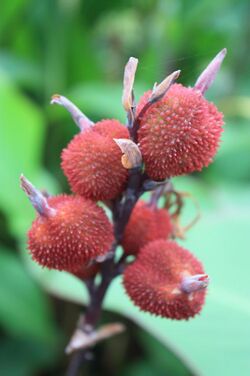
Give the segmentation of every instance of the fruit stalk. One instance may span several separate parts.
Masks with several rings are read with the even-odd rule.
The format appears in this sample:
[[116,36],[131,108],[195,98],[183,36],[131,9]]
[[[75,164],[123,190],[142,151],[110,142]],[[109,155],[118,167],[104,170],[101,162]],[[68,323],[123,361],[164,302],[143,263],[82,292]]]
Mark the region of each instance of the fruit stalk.
[[[89,304],[86,309],[85,314],[80,317],[77,327],[86,333],[90,333],[94,331],[97,325],[101,315],[102,307],[105,295],[113,279],[121,273],[126,265],[126,254],[124,254],[118,262],[115,262],[114,255],[117,247],[121,242],[127,224],[133,209],[138,200],[143,193],[149,189],[145,188],[153,182],[144,171],[142,173],[142,165],[128,170],[128,181],[126,189],[123,195],[118,198],[111,201],[111,206],[114,228],[114,234],[115,240],[106,260],[101,263],[101,281],[99,285],[95,286],[93,278],[84,282],[88,290],[89,296]],[[74,352],[68,367],[67,376],[76,376],[82,364],[92,358],[91,352],[87,349],[83,350],[79,350]],[[151,105],[150,100],[143,107],[138,117],[134,117],[132,124],[130,126],[130,134],[132,139],[137,141],[137,133],[140,116],[146,112]],[[174,189],[169,179],[166,184],[160,184],[160,187],[152,186],[149,190],[155,189],[160,192],[154,192],[157,196],[156,200],[158,200],[162,193]]]
[[[129,176],[127,188],[124,196],[112,201],[112,213],[114,224],[114,231],[115,241],[109,253],[109,257],[101,264],[101,283],[95,287],[93,279],[84,281],[88,290],[89,296],[89,303],[84,316],[81,316],[77,326],[85,333],[90,333],[95,330],[95,328],[101,316],[102,305],[108,288],[113,279],[118,275],[121,274],[121,267],[125,260],[121,259],[116,263],[114,259],[114,253],[123,236],[124,230],[129,219],[131,213],[138,199],[144,191],[143,186],[146,177],[142,174],[141,167],[139,167],[129,171]],[[72,356],[67,372],[67,376],[76,376],[83,363],[91,358],[89,349],[76,351]]]

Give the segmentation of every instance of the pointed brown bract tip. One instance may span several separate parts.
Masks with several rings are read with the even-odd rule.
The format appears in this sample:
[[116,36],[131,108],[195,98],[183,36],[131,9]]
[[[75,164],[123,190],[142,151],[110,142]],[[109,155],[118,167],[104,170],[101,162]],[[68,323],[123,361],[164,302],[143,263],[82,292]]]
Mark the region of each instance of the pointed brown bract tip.
[[227,53],[227,49],[225,48],[220,51],[201,74],[198,78],[195,84],[194,88],[199,91],[203,94],[209,89],[215,79],[217,74],[224,59]]
[[20,186],[23,190],[29,199],[31,203],[35,209],[40,215],[45,216],[50,216],[55,214],[55,210],[49,206],[47,199],[39,190],[35,188],[29,180],[22,174],[21,173],[20,180]]
[[134,58],[135,57],[130,57],[125,67],[124,73],[123,88],[122,103],[125,110],[125,111],[129,112],[130,111],[132,106],[133,106],[133,89],[134,81],[138,63],[138,59]]
[[122,333],[126,329],[124,325],[120,323],[111,323],[105,325],[94,331],[92,329],[89,334],[86,330],[84,331],[77,328],[65,350],[66,354],[69,354],[80,349],[86,349],[92,346],[101,341],[109,338],[115,335]]
[[80,109],[67,98],[63,96],[58,94],[54,94],[51,98],[50,104],[57,104],[64,107],[67,111],[71,114],[72,118],[81,131],[83,131],[90,128],[93,124],[93,122],[85,115],[80,111]]
[[129,169],[135,168],[140,166],[142,162],[142,158],[140,150],[138,146],[132,141],[128,139],[115,139],[116,138],[113,139],[120,149],[122,151],[123,155],[121,159],[122,164],[124,168]]
[[223,57],[225,57],[227,53],[227,48],[225,48],[221,50],[219,54],[223,55]]
[[150,102],[154,102],[161,99],[166,93],[170,87],[179,76],[181,71],[182,70],[178,70],[167,76],[158,86],[156,82],[155,84],[152,93],[152,94],[149,100]]
[[50,104],[54,104],[59,102],[60,100],[60,95],[59,94],[55,94],[53,95],[52,95],[51,99]]

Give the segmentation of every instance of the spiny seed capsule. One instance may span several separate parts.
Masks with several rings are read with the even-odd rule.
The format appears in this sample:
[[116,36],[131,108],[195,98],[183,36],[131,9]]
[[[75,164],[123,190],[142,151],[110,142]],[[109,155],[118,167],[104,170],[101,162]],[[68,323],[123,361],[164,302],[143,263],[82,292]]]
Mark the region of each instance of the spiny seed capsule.
[[71,270],[72,275],[73,274],[80,279],[85,280],[92,278],[94,278],[99,271],[100,269],[100,264],[96,263],[92,263],[94,264],[84,265],[79,265],[74,269]]
[[166,239],[171,235],[172,227],[169,213],[164,209],[160,209],[145,202],[141,200],[139,200],[132,212],[131,216],[125,230],[123,239],[122,240],[122,245],[126,253],[131,254],[137,254],[141,248],[150,242],[157,239]]
[[[223,117],[214,105],[205,99],[200,91],[193,88],[187,88],[179,84],[173,84],[162,99],[151,105],[139,119],[138,140],[148,175],[155,180],[162,180],[169,177],[187,174],[197,171],[210,164],[217,151],[222,131]],[[151,95],[151,91],[144,94],[138,105],[137,113],[139,113]]]
[[122,155],[121,151],[112,138],[129,138],[128,129],[116,120],[102,120],[89,129],[77,134],[69,144],[62,152],[62,161],[61,165],[73,192],[94,200],[104,200],[113,199],[121,193],[125,185],[128,174],[127,170],[122,166],[121,159]]
[[112,227],[103,210],[90,200],[84,198],[80,196],[61,195],[47,198],[40,192],[23,176],[21,176],[21,186],[29,198],[37,212],[37,217],[33,222],[31,228],[28,233],[28,247],[34,260],[41,265],[45,267],[60,270],[73,271],[97,257],[106,254],[109,250],[113,241]]
[[141,310],[149,312],[155,315],[178,320],[184,319],[188,319],[199,313],[204,303],[206,290],[209,281],[208,277],[204,272],[202,264],[188,251],[180,246],[174,241],[157,240],[145,246],[139,253],[138,257],[132,264],[128,266],[124,273],[124,284],[126,291],[131,299]]

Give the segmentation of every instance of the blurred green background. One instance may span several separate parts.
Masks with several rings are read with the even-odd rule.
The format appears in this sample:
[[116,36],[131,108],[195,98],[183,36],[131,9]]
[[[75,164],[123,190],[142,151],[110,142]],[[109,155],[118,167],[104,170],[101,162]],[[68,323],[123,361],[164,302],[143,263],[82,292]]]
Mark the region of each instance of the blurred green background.
[[[81,375],[141,376],[162,375],[246,376],[250,374],[250,286],[249,271],[250,259],[249,244],[250,222],[250,93],[250,54],[249,50],[250,28],[250,4],[248,0],[188,0],[83,1],[79,0],[2,0],[0,18],[0,175],[1,183],[0,208],[0,374],[4,376],[64,375],[67,362],[63,350],[72,331],[86,294],[81,285],[75,278],[64,273],[43,271],[30,260],[25,247],[26,232],[35,214],[19,186],[18,179],[21,171],[39,187],[44,188],[53,193],[69,190],[60,168],[60,152],[77,130],[66,111],[49,103],[52,94],[59,93],[69,97],[93,120],[114,116],[125,122],[121,101],[123,68],[130,56],[137,56],[140,62],[135,85],[137,97],[176,68],[182,70],[180,82],[192,86],[198,75],[219,50],[227,46],[228,54],[216,81],[206,96],[216,103],[225,116],[225,130],[221,147],[213,165],[199,174],[174,180],[179,189],[192,193],[201,205],[202,218],[196,227],[190,231],[184,244],[203,261],[211,280],[206,306],[200,316],[188,322],[172,322],[141,313],[130,303],[123,291],[119,279],[114,283],[105,301],[104,321],[121,320],[127,322],[127,332],[97,347],[97,357]],[[186,220],[193,214],[191,205],[186,208]]]

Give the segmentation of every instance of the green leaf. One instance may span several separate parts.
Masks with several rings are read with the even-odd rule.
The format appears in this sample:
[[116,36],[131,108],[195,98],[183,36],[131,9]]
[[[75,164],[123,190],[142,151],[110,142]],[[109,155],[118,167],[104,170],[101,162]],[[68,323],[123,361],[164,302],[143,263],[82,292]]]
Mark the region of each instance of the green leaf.
[[0,249],[0,274],[1,278],[0,289],[0,323],[6,330],[13,334],[26,335],[30,338],[34,338],[49,342],[55,338],[55,329],[52,324],[52,319],[47,300],[45,296],[37,284],[32,279],[22,264],[20,259],[8,250]]
[[80,280],[74,276],[67,272],[44,269],[32,260],[27,250],[22,251],[22,255],[29,269],[32,274],[46,290],[60,298],[76,302],[80,304],[88,302],[88,295],[86,290],[84,286]]
[[[223,187],[218,187],[216,192],[212,190],[213,204],[213,209],[207,209],[198,225],[188,234],[188,240],[182,244],[189,249],[204,263],[206,270],[211,278],[211,285],[208,290],[207,300],[201,315],[186,322],[177,322],[152,316],[141,312],[131,303],[121,284],[121,279],[115,280],[108,292],[105,302],[105,308],[119,312],[129,317],[151,333],[170,348],[177,352],[192,369],[197,369],[197,374],[206,376],[226,374],[228,376],[236,376],[240,366],[242,376],[247,376],[250,372],[250,366],[248,354],[250,343],[250,328],[249,324],[250,316],[249,265],[250,265],[249,240],[250,213],[248,208],[250,203],[249,190],[238,189]],[[80,282],[75,278],[65,273],[44,271],[39,268],[35,268],[36,276],[48,290],[57,295],[79,303],[86,302],[86,292]]]
[[[155,374],[156,374],[156,369],[147,361],[149,360],[143,360],[139,361],[135,361],[127,365],[127,367],[122,371],[121,376],[151,376]],[[160,371],[158,368],[157,376],[162,376],[166,375],[165,371],[161,368]],[[177,376],[177,374],[174,375]]]
[[1,9],[0,28],[0,33],[2,33],[2,32],[7,25],[10,25],[16,15],[26,7],[28,0],[14,0],[10,2],[6,1],[1,2]]
[[23,232],[27,225],[27,221],[30,217],[32,208],[27,206],[27,199],[19,187],[19,177],[22,172],[31,180],[39,174],[40,168],[41,150],[44,139],[44,132],[45,128],[44,121],[39,110],[33,103],[17,91],[8,78],[0,71],[0,121],[1,125],[0,132],[0,158],[1,162],[0,167],[1,183],[6,189],[1,189],[0,202],[0,206],[7,216],[12,230],[15,233]]
[[222,135],[222,142],[217,155],[213,164],[206,169],[203,170],[203,175],[205,179],[218,183],[218,181],[243,182],[250,181],[250,171],[249,167],[250,163],[250,131],[248,122],[238,121],[236,123],[225,121],[225,129]]
[[166,375],[166,374],[178,376],[188,376],[195,375],[195,373],[191,366],[188,364],[186,360],[183,360],[179,353],[176,350],[170,349],[155,339],[155,337],[149,335],[148,332],[142,330],[138,330],[137,337],[146,354],[146,357],[155,370],[155,374],[159,375]]
[[10,76],[12,80],[28,89],[37,89],[37,87],[39,91],[42,81],[42,73],[39,66],[36,65],[34,61],[31,61],[17,57],[13,54],[6,52],[0,52],[0,70],[7,72],[8,76]]
[[125,119],[125,114],[121,102],[122,88],[122,84],[118,84],[100,85],[91,83],[91,85],[86,85],[77,87],[73,90],[71,94],[73,99],[76,98],[77,102],[79,101],[80,108],[82,108],[85,113],[92,113],[100,117],[114,117],[120,119]]
[[32,341],[27,338],[9,338],[7,339],[2,339],[0,342],[0,355],[1,373],[5,376],[27,376],[36,374],[36,372],[39,372],[46,367],[51,366],[56,359],[56,355],[55,346],[54,347],[47,343],[46,344],[36,341]]
[[[230,195],[230,201],[224,197],[223,205],[219,205],[216,211],[205,214],[202,220],[193,231],[184,246],[191,250],[204,262],[207,271],[211,278],[211,286],[208,291],[206,304],[200,316],[187,322],[175,322],[159,318],[154,318],[148,314],[140,313],[125,296],[121,299],[122,290],[119,280],[115,282],[109,292],[106,302],[106,306],[127,314],[140,325],[156,336],[163,342],[175,348],[198,369],[198,375],[219,375],[224,374],[228,376],[237,374],[240,364],[241,374],[247,376],[250,371],[250,366],[248,356],[248,351],[250,344],[250,328],[249,324],[250,314],[250,296],[248,279],[250,258],[248,242],[249,235],[250,215],[245,206],[236,206],[233,200],[237,200],[237,195]],[[225,354],[227,358],[227,363],[221,354]],[[249,208],[249,196],[247,202]]]

